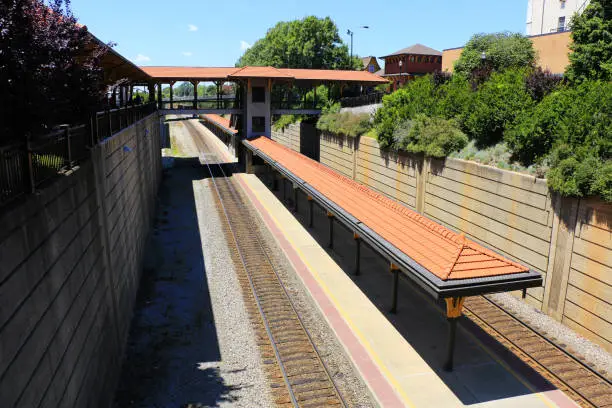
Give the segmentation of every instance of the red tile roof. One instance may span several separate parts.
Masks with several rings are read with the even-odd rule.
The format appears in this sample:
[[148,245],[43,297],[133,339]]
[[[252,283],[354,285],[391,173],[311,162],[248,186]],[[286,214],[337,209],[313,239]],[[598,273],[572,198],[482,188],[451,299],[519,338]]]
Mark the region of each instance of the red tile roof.
[[232,67],[174,67],[152,66],[142,66],[141,69],[146,73],[153,78],[172,78],[195,79],[206,79],[210,80],[221,79],[225,79],[232,73],[236,71],[236,68]]
[[215,114],[206,114],[201,116],[208,121],[219,126],[225,130],[233,134],[235,134],[238,132],[235,128],[231,127],[230,120],[219,115]]
[[329,70],[311,69],[296,69],[265,67],[245,67],[241,68],[221,67],[211,68],[207,67],[140,67],[143,71],[153,78],[180,80],[187,80],[191,79],[204,81],[209,80],[230,80],[233,78],[266,78],[296,80],[325,81],[359,82],[366,83],[387,83],[387,80],[377,75],[364,71]]
[[449,280],[487,277],[527,272],[528,268],[506,259],[492,251],[434,222],[382,195],[377,193],[362,185],[335,172],[327,167],[265,137],[260,137],[247,142],[267,155],[346,211],[440,279]]

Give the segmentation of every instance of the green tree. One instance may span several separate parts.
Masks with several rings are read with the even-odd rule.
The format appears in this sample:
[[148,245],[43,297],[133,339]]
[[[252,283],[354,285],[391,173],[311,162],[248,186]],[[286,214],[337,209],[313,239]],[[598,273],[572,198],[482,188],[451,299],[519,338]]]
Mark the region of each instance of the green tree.
[[341,69],[360,69],[361,61],[355,57],[351,60],[347,46],[341,41],[336,24],[329,17],[321,18],[310,16],[299,20],[278,23],[266,33],[265,37],[259,40],[240,57],[235,66],[271,66],[279,68]]
[[397,142],[397,147],[402,150],[414,153],[422,153],[426,156],[440,158],[445,157],[451,153],[462,149],[468,142],[468,138],[457,126],[453,120],[448,120],[436,117],[429,117],[423,114],[417,114],[413,120],[406,121],[399,125],[394,132],[394,138]]
[[[476,34],[468,41],[459,58],[455,63],[454,68],[454,72],[467,78],[485,65],[492,71],[501,71],[508,68],[518,68],[531,67],[535,66],[536,58],[536,53],[529,38],[517,33],[502,32],[504,33],[482,34]],[[485,57],[484,62],[482,56],[484,51]]]
[[399,125],[407,120],[413,119],[417,114],[422,113],[428,116],[435,116],[438,102],[436,92],[436,87],[430,76],[424,76],[411,81],[403,87],[389,95],[384,96],[383,101],[383,106],[376,111],[374,122],[378,135],[379,141],[382,147],[389,147],[397,145],[397,140],[394,139],[394,131]]
[[569,56],[570,64],[566,69],[566,75],[570,81],[580,82],[586,79],[600,79],[606,81],[612,80],[612,0],[592,0],[581,15],[574,15],[571,24],[572,31],[571,36],[573,41],[570,46],[571,52]]
[[502,140],[505,128],[512,124],[515,118],[523,111],[532,107],[534,102],[525,86],[525,79],[529,71],[525,69],[509,69],[505,71],[492,74],[491,78],[479,87],[472,96],[468,112],[466,112],[463,124],[464,129],[471,139],[475,139],[478,147],[486,147],[497,143]]

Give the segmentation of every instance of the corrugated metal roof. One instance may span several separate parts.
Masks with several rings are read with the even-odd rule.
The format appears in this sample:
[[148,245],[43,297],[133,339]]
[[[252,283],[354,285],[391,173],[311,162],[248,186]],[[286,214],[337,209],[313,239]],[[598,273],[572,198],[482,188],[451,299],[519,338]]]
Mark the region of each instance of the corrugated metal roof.
[[400,50],[388,55],[379,58],[385,58],[390,56],[410,54],[417,55],[425,55],[438,56],[442,56],[442,52],[439,51],[421,44],[416,44]]
[[264,136],[247,142],[258,149],[357,219],[430,272],[442,280],[470,279],[514,274],[528,272],[528,268],[509,260],[482,246],[444,227],[384,196],[354,181],[343,176],[323,165],[277,143]]

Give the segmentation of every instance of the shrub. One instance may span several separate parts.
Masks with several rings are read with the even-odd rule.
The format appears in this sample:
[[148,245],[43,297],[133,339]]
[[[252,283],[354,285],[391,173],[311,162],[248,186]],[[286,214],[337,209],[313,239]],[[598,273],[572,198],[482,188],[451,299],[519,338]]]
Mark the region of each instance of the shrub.
[[447,119],[455,119],[462,129],[467,114],[470,110],[473,94],[469,84],[465,79],[459,76],[453,76],[451,80],[440,86],[437,92],[437,105],[435,109],[437,115]]
[[284,130],[289,125],[294,123],[298,123],[302,120],[302,116],[300,115],[282,115],[274,122],[273,126],[273,130],[278,131]]
[[387,147],[393,145],[393,132],[399,124],[413,118],[419,113],[423,113],[430,116],[434,116],[437,102],[435,90],[435,86],[430,76],[424,76],[408,83],[406,86],[383,98],[383,106],[377,110],[374,121],[379,137],[379,141],[382,147]]
[[557,88],[563,80],[561,76],[555,75],[548,70],[544,70],[540,67],[538,67],[530,72],[525,79],[525,84],[527,91],[534,100],[540,101],[547,95]]
[[472,101],[463,121],[463,127],[471,138],[476,140],[478,147],[486,147],[497,143],[502,140],[504,129],[511,124],[520,113],[533,106],[533,102],[525,87],[525,79],[527,71],[523,69],[510,69],[503,72],[493,74],[489,80],[479,87],[472,97]]
[[[535,66],[536,54],[530,39],[520,34],[504,32],[505,33],[481,34],[476,34],[470,39],[464,48],[459,59],[455,63],[454,68],[454,72],[466,78],[470,78],[472,73],[485,67],[493,71],[501,71],[510,68],[522,68]],[[485,51],[486,58],[483,62],[482,55]]]
[[574,16],[571,23],[572,34],[571,32],[572,42],[570,46],[571,51],[569,55],[570,63],[566,69],[566,76],[573,82],[581,82],[587,79],[608,81],[612,80],[612,3],[608,0],[592,0],[582,14]]
[[343,135],[351,137],[356,137],[365,133],[371,128],[370,120],[370,116],[368,113],[354,114],[350,112],[330,112],[321,115],[316,125],[319,130],[326,131],[335,134]]
[[399,126],[394,133],[399,148],[408,152],[417,153],[422,153],[426,156],[443,158],[447,156],[451,153],[461,149],[467,144],[468,140],[466,135],[459,129],[454,121],[435,117],[429,117],[423,114],[419,114],[412,120],[406,121]]

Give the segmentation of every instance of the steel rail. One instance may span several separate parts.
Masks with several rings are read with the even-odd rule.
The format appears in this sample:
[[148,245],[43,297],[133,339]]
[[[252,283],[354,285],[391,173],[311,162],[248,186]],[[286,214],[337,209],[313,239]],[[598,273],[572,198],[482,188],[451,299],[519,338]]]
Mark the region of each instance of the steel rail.
[[[248,270],[243,252],[239,245],[235,231],[232,227],[229,215],[225,205],[209,160],[204,155],[202,158],[208,170],[224,214],[243,267],[246,273],[250,286],[252,292],[278,363],[280,369],[292,402],[295,407],[300,406],[283,362],[273,333],[260,300],[254,283],[251,274]],[[343,408],[347,406],[346,402],[339,391],[336,383],[331,376],[329,368],[323,359],[319,350],[315,344],[310,333],[307,329],[290,296],[287,289],[275,268],[267,252],[258,235],[256,233],[253,238],[256,243],[263,253],[291,307],[291,309],[299,321],[301,327],[324,370],[326,376],[333,386],[334,391]],[[224,179],[228,181],[227,185],[233,200],[239,201],[239,194],[223,168],[219,163],[214,163],[219,169]],[[197,137],[209,152],[211,151],[207,143],[199,137]],[[194,124],[187,122],[192,129]]]

